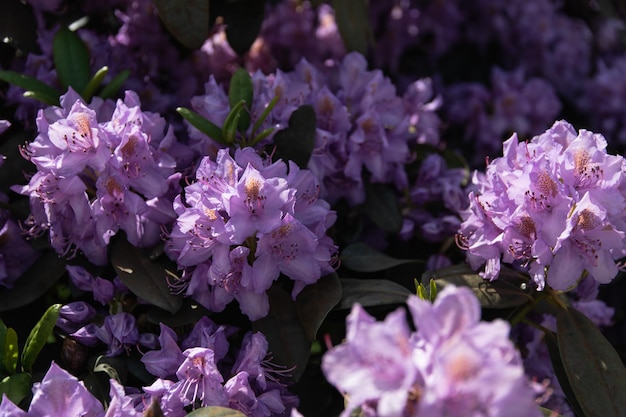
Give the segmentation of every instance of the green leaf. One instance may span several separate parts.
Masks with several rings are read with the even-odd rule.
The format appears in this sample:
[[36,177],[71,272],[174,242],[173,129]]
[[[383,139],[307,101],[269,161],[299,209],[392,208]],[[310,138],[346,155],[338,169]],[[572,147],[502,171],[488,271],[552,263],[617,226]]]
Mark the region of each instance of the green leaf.
[[210,406],[208,407],[199,408],[187,414],[186,417],[245,417],[245,414],[239,411],[234,409],[216,406]]
[[36,100],[48,105],[53,106],[58,106],[59,102],[58,98],[56,98],[37,92],[30,91],[26,91],[23,93],[23,97],[30,99]]
[[[255,122],[252,129],[253,134],[260,128],[262,124],[278,102],[279,98],[278,96],[275,96],[267,105],[262,112]],[[253,144],[259,142],[256,138]],[[273,128],[265,129],[264,132],[268,130]]]
[[247,111],[244,109],[245,103],[243,100],[235,104],[235,106],[231,107],[231,110],[225,120],[222,130],[223,135],[226,143],[230,145],[235,143],[236,133],[239,122],[242,112],[244,113]]
[[60,94],[55,88],[32,77],[12,71],[8,71],[0,70],[0,80],[13,84],[26,90],[38,94],[38,97],[42,97],[52,102],[47,104],[49,104],[58,106]]
[[111,262],[115,270],[122,281],[134,294],[148,302],[174,314],[179,310],[182,304],[182,297],[171,293],[168,284],[168,279],[174,279],[176,266],[165,266],[150,260],[148,256],[132,245],[124,238],[114,239],[111,250]]
[[389,186],[382,184],[373,184],[365,183],[366,199],[363,205],[363,210],[370,219],[379,227],[383,230],[392,233],[397,233],[401,229],[403,220],[398,203],[399,199],[394,190]]
[[368,53],[368,47],[373,44],[373,37],[369,25],[368,8],[368,4],[367,0],[333,0],[331,3],[335,13],[335,17],[339,31],[344,42],[347,51],[356,51],[364,55]]
[[372,248],[368,245],[361,242],[348,245],[341,253],[340,257],[342,266],[357,272],[373,272],[382,271],[400,265],[410,263],[416,263],[416,260],[404,259],[397,259],[389,256]]
[[412,293],[406,288],[390,280],[378,279],[363,279],[345,278],[341,277],[340,281],[342,288],[342,297],[340,302],[336,308],[340,310],[351,309],[354,304],[358,303],[365,307],[403,304]]
[[3,394],[4,394],[15,404],[19,404],[31,391],[31,375],[27,373],[19,373],[17,374],[11,375],[4,378],[0,381],[0,402]]
[[430,301],[430,297],[426,290],[425,286],[421,283],[419,283],[417,287],[417,293],[418,297],[422,300],[426,300]]
[[178,107],[176,110],[179,114],[193,126],[209,137],[223,145],[228,145],[225,139],[221,128],[205,118],[201,115],[189,109],[181,107]]
[[230,82],[229,93],[229,103],[231,108],[234,108],[239,102],[244,101],[244,111],[242,111],[237,128],[242,133],[246,131],[250,124],[250,118],[249,109],[251,108],[253,101],[253,86],[251,77],[245,69],[239,68],[233,75]]
[[613,347],[596,326],[583,314],[568,306],[568,309],[560,309],[557,315],[557,337],[560,355],[568,379],[576,397],[586,417],[616,417],[623,416],[626,409],[626,370],[622,361]]
[[[0,358],[4,358],[5,357],[6,349],[6,345],[7,333],[8,329],[2,320],[0,318]],[[0,361],[0,373],[4,374],[8,372],[7,371],[4,366],[4,360]]]
[[108,67],[104,66],[100,68],[88,82],[83,92],[82,91],[82,96],[85,101],[89,102],[95,93],[102,83],[104,78],[108,72]]
[[181,44],[188,48],[193,49],[199,48],[209,36],[209,0],[155,0],[155,4],[158,10],[158,13],[166,28]]
[[584,416],[584,415],[569,381],[562,361],[560,355],[557,339],[554,332],[544,333],[544,341],[548,350],[554,373],[557,377],[560,386],[567,400],[568,404],[576,416]]
[[310,342],[315,340],[317,332],[329,312],[340,302],[342,291],[338,276],[335,272],[320,278],[317,282],[304,288],[296,298],[296,307],[299,318],[304,328],[307,337]]
[[64,88],[71,87],[78,93],[82,93],[89,82],[90,76],[89,52],[85,44],[77,34],[66,27],[58,30],[54,37],[53,44],[53,56],[55,68],[59,79]]
[[421,282],[427,285],[432,278],[434,280],[438,291],[448,285],[461,286],[469,287],[479,299],[481,307],[495,309],[517,307],[531,300],[531,296],[520,287],[528,282],[528,278],[520,273],[506,268],[502,268],[498,279],[490,281],[484,279],[466,264],[460,264],[441,269],[434,271],[427,271],[422,275]]
[[22,357],[22,369],[31,373],[33,364],[52,333],[59,315],[61,304],[53,304],[44,313],[38,323],[34,326],[26,340],[23,350]]
[[19,354],[18,342],[18,338],[17,334],[13,328],[8,328],[7,330],[4,347],[4,353],[3,362],[4,368],[8,373],[13,374],[16,372]]
[[237,54],[242,55],[248,51],[260,32],[264,17],[265,5],[265,0],[230,0],[226,2],[224,12],[224,22],[226,26],[226,36],[231,47]]
[[99,96],[104,99],[111,98],[115,97],[118,91],[122,86],[126,80],[130,75],[130,70],[124,70],[117,74],[108,84],[104,86]]
[[302,105],[289,116],[288,127],[277,132],[274,136],[274,142],[276,146],[276,158],[280,158],[286,161],[290,160],[294,162],[302,169],[306,168],[315,144],[316,131],[317,123],[315,110],[309,105]]

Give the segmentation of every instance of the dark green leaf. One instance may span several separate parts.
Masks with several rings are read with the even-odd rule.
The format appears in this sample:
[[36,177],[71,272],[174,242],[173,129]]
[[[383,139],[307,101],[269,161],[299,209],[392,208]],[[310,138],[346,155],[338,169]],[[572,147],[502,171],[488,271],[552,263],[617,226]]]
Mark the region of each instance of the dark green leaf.
[[618,417],[623,416],[626,409],[626,370],[623,363],[615,350],[598,329],[585,315],[570,307],[566,309],[560,309],[557,315],[557,338],[561,359],[569,381],[576,397],[586,417]]
[[230,112],[226,118],[223,125],[222,132],[226,143],[230,145],[235,143],[236,133],[240,118],[242,113],[246,113],[244,101],[239,101],[236,105],[232,107]]
[[188,48],[193,49],[199,48],[207,38],[209,34],[209,0],[155,0],[155,4],[158,10],[160,17],[168,31],[183,45]]
[[168,279],[175,279],[175,266],[166,267],[156,262],[150,261],[149,257],[137,248],[133,246],[124,238],[119,238],[114,240],[111,251],[111,261],[113,266],[123,283],[137,296],[173,314],[179,310],[182,304],[182,297],[171,294],[168,283]]
[[180,107],[175,110],[193,126],[209,137],[223,145],[228,145],[225,139],[221,128],[205,118],[201,115],[189,109]]
[[234,409],[216,406],[206,407],[200,408],[188,413],[186,417],[245,417],[245,414],[239,411]]
[[435,280],[438,292],[447,285],[464,286],[471,288],[479,300],[482,307],[495,309],[517,307],[531,300],[530,295],[520,287],[528,281],[522,274],[502,267],[498,280],[490,281],[484,279],[474,271],[467,264],[460,264],[441,269],[434,271],[428,271],[423,274],[421,281],[426,285],[431,279]]
[[363,272],[373,272],[382,271],[399,265],[418,262],[416,260],[404,259],[396,259],[389,256],[372,248],[368,245],[361,242],[348,245],[341,253],[340,257],[341,261],[341,265],[354,271]]
[[[252,129],[252,133],[254,134],[260,127],[269,114],[275,106],[279,99],[280,98],[276,96],[269,102],[257,119],[256,119]],[[264,132],[268,130],[274,128],[269,128],[264,131]],[[259,141],[255,140],[255,143]]]
[[19,404],[31,391],[31,375],[27,373],[20,373],[12,375],[6,377],[0,381],[0,402],[3,394],[4,394],[15,404]]
[[118,91],[122,86],[130,74],[130,70],[124,70],[119,73],[106,85],[105,85],[100,94],[100,97],[104,99],[111,98],[115,97]]
[[389,186],[382,184],[371,184],[365,183],[366,200],[363,206],[363,210],[374,223],[383,230],[392,233],[397,233],[401,229],[403,220],[398,203],[399,199],[394,190]]
[[226,35],[230,46],[237,54],[242,55],[249,50],[260,32],[264,17],[265,5],[265,0],[230,0],[225,4],[224,17],[224,21],[226,25]]
[[341,302],[337,305],[336,309],[351,309],[354,304],[358,303],[365,307],[371,307],[375,306],[403,304],[412,293],[406,288],[392,281],[381,279],[366,279],[340,278],[340,282],[342,287],[342,295]]
[[96,73],[88,82],[83,92],[82,91],[82,96],[85,101],[89,102],[95,93],[102,83],[105,77],[108,72],[108,67],[104,66],[99,69]]
[[251,77],[245,69],[239,68],[233,75],[230,82],[229,93],[229,103],[231,108],[234,108],[239,102],[244,101],[244,109],[241,114],[237,128],[242,133],[246,131],[250,124],[250,118],[249,109],[251,108],[253,100],[253,86]]
[[34,301],[46,292],[65,272],[65,261],[60,258],[54,251],[46,250],[40,256],[37,260],[15,283],[13,288],[9,290],[5,289],[0,290],[0,311],[6,311],[26,305]]
[[23,93],[23,97],[30,99],[36,100],[48,105],[53,106],[58,106],[59,102],[58,103],[58,98],[56,98],[37,92],[30,91],[26,91]]
[[307,338],[311,342],[315,339],[318,330],[328,313],[338,304],[341,299],[341,286],[337,274],[333,273],[320,278],[316,283],[306,286],[296,298],[296,306],[300,320],[304,328]]
[[267,292],[269,298],[270,310],[267,316],[252,323],[253,330],[262,332],[267,338],[274,363],[293,369],[290,373],[296,382],[303,373],[309,358],[311,344],[307,336],[307,332],[299,319],[296,304],[285,290],[274,284]]
[[13,374],[16,372],[19,354],[18,342],[18,338],[17,334],[13,328],[8,328],[7,330],[3,352],[4,352],[3,363],[4,368],[8,373]]
[[0,70],[0,80],[2,80],[15,85],[33,93],[38,93],[38,97],[43,97],[47,100],[51,101],[50,105],[59,105],[59,101],[60,93],[55,88],[36,79],[13,71],[8,71]]
[[357,51],[366,56],[369,47],[373,42],[373,37],[369,25],[368,8],[368,4],[367,0],[333,0],[331,3],[335,13],[335,17],[339,31],[344,42],[347,51]]
[[315,145],[316,129],[317,124],[315,111],[311,105],[302,105],[289,116],[288,127],[277,132],[273,139],[276,146],[276,157],[286,161],[291,160],[296,163],[299,167],[304,169],[307,165]]
[[555,375],[556,375],[560,386],[567,400],[568,404],[576,416],[584,416],[584,415],[568,379],[563,363],[561,359],[556,335],[552,332],[551,332],[544,335],[544,341],[546,344]]
[[66,27],[58,30],[54,37],[53,44],[53,55],[54,63],[58,78],[64,88],[71,86],[76,92],[82,93],[90,79],[89,53],[85,44],[77,34]]
[[23,350],[22,357],[22,367],[24,371],[31,372],[33,364],[52,333],[59,315],[61,304],[53,304],[44,313],[38,323],[34,326],[26,340]]

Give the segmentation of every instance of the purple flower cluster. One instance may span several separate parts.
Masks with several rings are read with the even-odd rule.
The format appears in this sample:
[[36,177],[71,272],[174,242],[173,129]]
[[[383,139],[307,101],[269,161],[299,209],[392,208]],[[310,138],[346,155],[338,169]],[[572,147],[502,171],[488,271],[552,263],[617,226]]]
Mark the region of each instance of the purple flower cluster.
[[178,182],[181,174],[176,172],[176,156],[183,146],[177,143],[171,128],[166,130],[165,120],[156,114],[141,111],[138,97],[132,92],[127,92],[124,101],[120,100],[115,104],[98,100],[89,105],[85,104],[74,91],[70,90],[61,99],[62,108],[52,107],[40,111],[37,119],[38,135],[35,140],[24,147],[23,154],[36,166],[37,170],[26,186],[15,186],[13,190],[30,197],[32,214],[26,223],[33,236],[49,231],[51,244],[59,254],[66,254],[81,250],[93,264],[104,265],[107,261],[107,246],[112,236],[123,230],[132,244],[143,248],[159,242],[162,225],[172,221],[175,217],[171,204],[172,198],[179,190]]
[[546,283],[556,290],[566,290],[572,287],[587,273],[600,283],[610,282],[619,271],[614,261],[624,255],[625,218],[624,175],[626,167],[623,157],[609,155],[606,151],[607,142],[602,135],[583,130],[577,133],[571,125],[563,121],[558,121],[544,133],[527,142],[519,142],[516,134],[504,143],[504,155],[488,164],[485,175],[476,173],[473,178],[475,190],[470,193],[470,208],[463,213],[464,221],[460,228],[459,243],[467,252],[468,261],[475,270],[485,263],[483,277],[491,280],[498,277],[501,262],[514,264],[527,269],[540,290]]
[[236,150],[233,159],[227,149],[220,150],[215,161],[206,156],[201,162],[196,173],[196,182],[188,186],[174,201],[174,209],[178,217],[166,243],[166,251],[184,271],[182,283],[173,283],[175,287],[183,284],[185,293],[212,311],[220,311],[235,298],[243,312],[253,320],[266,316],[269,306],[266,291],[282,272],[295,282],[292,293],[294,297],[307,285],[315,282],[322,276],[332,271],[332,260],[337,248],[326,233],[337,217],[326,201],[318,198],[320,187],[310,171],[300,169],[291,160],[288,165],[281,160],[271,164],[264,161],[251,147]]
[[347,396],[347,406],[341,417],[349,416],[359,406],[363,415],[380,417],[408,415],[412,416],[447,417],[475,415],[488,416],[536,416],[540,414],[533,401],[533,394],[525,377],[520,355],[508,337],[509,327],[505,321],[480,322],[480,303],[468,288],[450,286],[441,291],[434,304],[411,295],[407,304],[417,331],[411,331],[403,309],[391,313],[380,323],[356,303],[347,319],[347,334],[345,342],[327,352],[322,359],[322,368],[328,380]]

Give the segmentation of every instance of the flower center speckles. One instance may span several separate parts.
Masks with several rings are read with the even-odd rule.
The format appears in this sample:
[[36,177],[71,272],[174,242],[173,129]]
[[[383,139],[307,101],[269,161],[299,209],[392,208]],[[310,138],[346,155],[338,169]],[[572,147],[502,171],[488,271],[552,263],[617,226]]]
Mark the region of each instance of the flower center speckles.
[[257,214],[257,210],[263,210],[266,198],[266,197],[260,194],[261,183],[258,179],[254,178],[247,178],[245,182],[245,187],[244,187],[246,195],[245,203],[249,210],[251,214]]
[[453,358],[447,365],[448,374],[452,380],[458,382],[462,382],[468,380],[477,374],[478,368],[474,362],[470,358],[463,354],[459,354]]
[[588,231],[593,229],[597,227],[600,223],[597,215],[590,210],[586,209],[579,213],[576,225],[579,229]]
[[130,136],[128,140],[125,145],[121,148],[122,156],[123,154],[124,158],[128,158],[132,157],[135,152],[135,147],[137,143],[137,138],[134,136]]
[[272,232],[272,237],[275,238],[284,239],[290,235],[292,229],[292,225],[288,224],[286,224],[279,227],[279,228]]
[[72,131],[71,138],[66,134],[64,138],[68,145],[68,150],[71,152],[81,151],[86,153],[94,147],[93,136],[88,115],[79,113],[74,116],[74,124],[75,130]]
[[523,216],[518,220],[517,225],[519,232],[526,237],[531,238],[535,235],[536,230],[535,228],[535,224],[532,218],[528,216]]
[[105,184],[105,188],[110,195],[115,196],[116,196],[123,193],[123,191],[120,185],[112,178],[108,178]]
[[604,172],[602,168],[597,164],[591,162],[591,156],[585,149],[578,149],[574,151],[574,172],[578,179],[577,184],[578,187],[588,187],[592,186],[602,179]]
[[544,171],[540,171],[537,175],[536,180],[534,184],[537,191],[527,190],[525,194],[532,207],[536,209],[544,210],[553,208],[550,202],[550,199],[556,196],[558,192],[558,184],[552,179],[548,173]]
[[214,221],[218,219],[217,211],[214,209],[206,209],[205,208],[204,213],[209,220]]
[[550,176],[546,171],[542,171],[538,173],[537,181],[537,185],[536,183],[537,188],[543,195],[555,197],[558,192],[557,184]]

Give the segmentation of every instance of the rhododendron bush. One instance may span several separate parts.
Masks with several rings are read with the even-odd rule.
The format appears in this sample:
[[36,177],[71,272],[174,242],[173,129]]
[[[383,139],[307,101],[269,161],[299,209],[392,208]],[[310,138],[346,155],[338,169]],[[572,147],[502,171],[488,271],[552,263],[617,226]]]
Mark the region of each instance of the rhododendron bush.
[[391,0],[111,0],[105,1],[7,0],[0,19],[0,416],[167,416],[446,417],[623,416],[626,409],[625,335],[626,151],[626,14],[617,2],[560,0],[467,1]]

